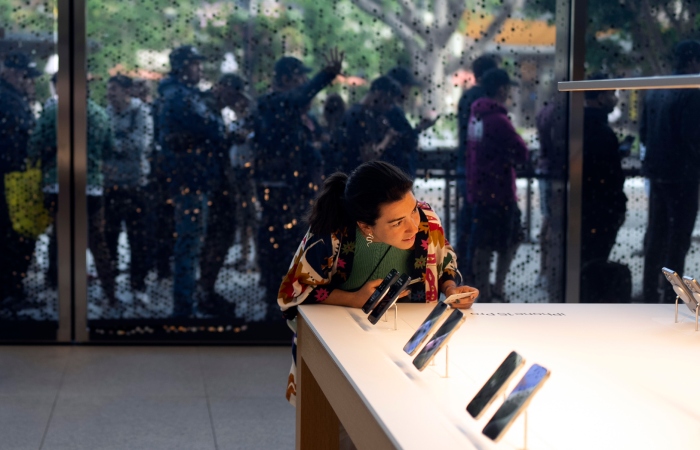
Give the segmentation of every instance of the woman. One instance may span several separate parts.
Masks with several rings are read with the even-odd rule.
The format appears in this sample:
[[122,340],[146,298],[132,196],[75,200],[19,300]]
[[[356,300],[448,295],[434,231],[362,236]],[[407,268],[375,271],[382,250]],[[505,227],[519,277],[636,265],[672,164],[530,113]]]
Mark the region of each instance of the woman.
[[[278,301],[284,316],[296,332],[297,305],[320,303],[358,308],[362,306],[392,268],[424,281],[413,285],[402,300],[413,302],[437,302],[440,292],[447,296],[463,292],[474,293],[455,306],[469,308],[478,294],[476,289],[466,286],[459,286],[462,277],[457,270],[456,257],[445,237],[440,220],[427,204],[417,201],[412,191],[413,181],[397,167],[381,161],[372,161],[361,165],[349,176],[339,172],[329,176],[309,216],[310,227],[294,257],[292,264],[280,287]],[[295,363],[293,363],[287,391],[288,401],[295,403]]]

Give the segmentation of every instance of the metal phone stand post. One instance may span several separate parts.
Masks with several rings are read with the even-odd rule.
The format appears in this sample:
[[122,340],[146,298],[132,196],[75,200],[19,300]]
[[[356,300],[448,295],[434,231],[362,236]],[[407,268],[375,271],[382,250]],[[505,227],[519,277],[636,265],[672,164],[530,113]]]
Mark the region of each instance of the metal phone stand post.
[[445,355],[445,373],[444,378],[449,378],[449,345],[448,343],[445,347],[444,351]]
[[[521,450],[527,450],[528,444],[528,409],[524,409],[526,410],[523,413],[523,426],[524,424],[523,433],[523,446]],[[503,402],[505,403],[507,397],[505,393],[503,395]]]
[[[397,304],[395,304],[391,307],[394,309],[394,326],[393,328],[395,332],[398,328],[397,327],[398,317],[398,308]],[[383,322],[388,322],[387,314],[385,313],[382,318]]]
[[[449,378],[449,345],[446,345],[444,349],[445,357],[445,373],[443,377],[444,378]],[[436,366],[435,359],[434,357],[429,364],[429,366]]]
[[[695,331],[698,331],[698,322],[700,310],[700,305],[695,307]],[[678,323],[678,308],[680,297],[681,296],[676,296],[675,305],[675,323]]]

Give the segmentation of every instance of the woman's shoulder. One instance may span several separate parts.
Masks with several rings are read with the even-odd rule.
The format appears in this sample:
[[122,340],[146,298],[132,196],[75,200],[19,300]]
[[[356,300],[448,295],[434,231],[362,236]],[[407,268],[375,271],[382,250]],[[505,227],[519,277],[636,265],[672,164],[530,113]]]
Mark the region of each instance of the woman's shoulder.
[[349,227],[342,227],[330,233],[322,233],[314,234],[309,230],[302,241],[302,246],[307,249],[318,244],[329,246],[333,246],[333,242],[344,241],[348,239],[350,231]]
[[426,232],[431,233],[435,232],[440,234],[444,234],[444,230],[442,226],[442,222],[440,218],[436,212],[431,208],[429,204],[419,201],[418,204],[419,209],[424,217],[420,220],[424,224],[422,227]]
[[440,221],[440,218],[428,203],[422,201],[418,201],[418,207],[425,215],[428,220],[435,220]]

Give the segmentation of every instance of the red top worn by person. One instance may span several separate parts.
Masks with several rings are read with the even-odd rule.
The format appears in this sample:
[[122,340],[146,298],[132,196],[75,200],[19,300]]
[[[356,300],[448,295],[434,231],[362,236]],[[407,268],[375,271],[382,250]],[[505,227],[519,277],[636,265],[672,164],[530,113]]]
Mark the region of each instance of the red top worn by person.
[[469,204],[500,205],[517,202],[515,182],[516,175],[514,165],[528,161],[528,149],[522,138],[518,135],[509,118],[504,103],[495,98],[483,97],[473,102],[467,146],[467,179],[468,187],[467,192]]

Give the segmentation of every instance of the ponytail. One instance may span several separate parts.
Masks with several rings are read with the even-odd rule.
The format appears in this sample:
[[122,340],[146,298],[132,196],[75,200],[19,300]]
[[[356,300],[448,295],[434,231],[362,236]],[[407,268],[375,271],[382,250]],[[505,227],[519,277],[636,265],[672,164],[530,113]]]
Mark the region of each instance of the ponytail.
[[311,232],[316,235],[332,233],[349,223],[349,218],[344,205],[344,195],[348,177],[345,173],[340,172],[336,172],[325,180],[321,193],[317,198],[308,217]]
[[362,164],[349,175],[341,172],[336,172],[325,180],[322,191],[316,200],[308,217],[311,232],[316,235],[332,233],[354,222],[360,222],[370,225],[374,225],[379,217],[381,206],[401,200],[413,187],[413,181],[407,174],[397,167],[383,161],[372,161]]

